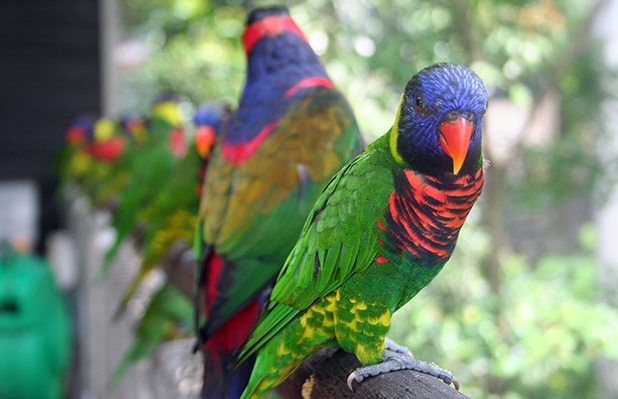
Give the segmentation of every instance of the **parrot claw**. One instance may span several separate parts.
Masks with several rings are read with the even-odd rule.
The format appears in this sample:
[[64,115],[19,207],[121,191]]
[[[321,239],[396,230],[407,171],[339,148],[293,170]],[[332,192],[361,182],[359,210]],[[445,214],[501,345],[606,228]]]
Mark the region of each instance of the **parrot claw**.
[[[410,352],[406,347],[404,352],[389,349],[385,349],[381,363],[359,368],[349,375],[347,381],[348,386],[353,392],[352,384],[354,380],[360,382],[369,377],[387,373],[393,371],[408,369],[431,375],[442,380],[449,385],[452,383],[455,389],[459,390],[459,385],[458,381],[451,372],[442,369],[434,363],[418,360],[412,357]],[[398,345],[398,349],[405,348]]]
[[351,391],[353,392],[354,390],[352,386],[353,381],[355,380],[359,382],[360,382],[356,377],[356,372],[352,372],[348,377],[347,380],[347,384],[350,390]]

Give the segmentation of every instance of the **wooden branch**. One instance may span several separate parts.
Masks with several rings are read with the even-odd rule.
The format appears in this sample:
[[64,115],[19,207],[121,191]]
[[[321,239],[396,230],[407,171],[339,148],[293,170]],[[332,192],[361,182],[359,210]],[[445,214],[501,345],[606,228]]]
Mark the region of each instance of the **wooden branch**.
[[166,273],[169,282],[178,288],[189,298],[193,301],[194,285],[194,274],[196,265],[192,249],[185,243],[181,241],[177,241],[170,249],[161,263],[162,268]]
[[277,394],[283,399],[419,399],[471,399],[433,376],[409,370],[402,370],[368,378],[360,383],[354,382],[353,386],[354,392],[350,391],[346,382],[349,374],[361,366],[355,355],[336,349],[322,349],[305,362],[301,367],[277,388]]

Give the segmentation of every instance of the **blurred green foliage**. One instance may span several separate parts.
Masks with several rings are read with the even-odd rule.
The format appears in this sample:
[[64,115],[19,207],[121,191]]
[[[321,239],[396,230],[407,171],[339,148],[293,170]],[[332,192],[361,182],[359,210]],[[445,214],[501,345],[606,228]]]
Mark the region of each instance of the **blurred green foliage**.
[[[399,97],[408,79],[419,69],[438,60],[467,64],[484,80],[491,98],[507,99],[523,109],[535,108],[548,89],[558,94],[559,130],[543,145],[520,141],[507,159],[491,158],[486,191],[465,225],[452,260],[434,282],[395,315],[391,337],[410,347],[418,358],[432,360],[455,373],[462,385],[462,391],[473,398],[588,398],[596,396],[595,359],[601,355],[618,358],[618,343],[613,339],[618,329],[618,311],[597,301],[594,228],[585,217],[573,217],[566,223],[573,236],[582,236],[574,243],[564,238],[562,227],[549,225],[544,229],[508,230],[513,221],[524,219],[537,224],[537,216],[549,214],[577,200],[590,209],[595,198],[593,188],[606,167],[595,154],[602,131],[598,123],[601,103],[608,97],[601,82],[609,73],[600,61],[600,46],[589,38],[589,19],[596,3],[585,0],[439,0],[430,2],[418,0],[317,0],[285,2],[325,64],[331,77],[351,102],[368,141],[382,134],[392,124]],[[240,42],[246,10],[273,2],[251,1],[165,0],[122,0],[126,36],[142,39],[151,55],[144,64],[123,74],[122,107],[134,110],[146,109],[159,91],[170,89],[188,97],[194,104],[217,98],[235,104],[244,80],[245,59]],[[535,251],[526,251],[520,243],[524,240],[536,242]],[[500,126],[489,126],[489,136],[500,133]],[[498,211],[501,221],[490,220]],[[546,243],[562,242],[557,248]],[[493,150],[487,147],[486,154],[491,157]]]
[[[455,255],[436,279],[400,311],[394,315],[390,337],[412,349],[417,358],[438,361],[441,366],[453,371],[462,384],[462,392],[473,398],[570,398],[587,398],[598,397],[594,360],[600,355],[618,358],[618,345],[615,341],[615,332],[618,328],[618,315],[616,309],[597,301],[596,272],[594,252],[589,243],[594,240],[594,229],[590,224],[582,227],[583,242],[588,242],[567,255],[546,255],[535,261],[524,255],[505,250],[500,255],[505,281],[499,298],[492,292],[478,265],[483,263],[491,241],[486,231],[472,219],[463,229]],[[496,303],[500,304],[500,317],[495,312]]]

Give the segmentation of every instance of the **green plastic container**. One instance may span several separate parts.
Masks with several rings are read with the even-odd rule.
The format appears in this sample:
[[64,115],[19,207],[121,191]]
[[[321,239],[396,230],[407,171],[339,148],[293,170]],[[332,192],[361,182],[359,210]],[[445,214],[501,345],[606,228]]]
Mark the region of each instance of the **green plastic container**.
[[71,330],[69,312],[63,297],[56,287],[50,265],[44,260],[35,256],[15,253],[7,243],[0,243],[0,399],[55,399],[64,397],[70,370],[72,349],[71,344]]

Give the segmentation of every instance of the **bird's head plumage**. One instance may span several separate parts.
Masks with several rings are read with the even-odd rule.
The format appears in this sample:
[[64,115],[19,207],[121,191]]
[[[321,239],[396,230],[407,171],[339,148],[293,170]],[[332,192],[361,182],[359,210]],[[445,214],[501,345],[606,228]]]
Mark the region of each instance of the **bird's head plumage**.
[[155,101],[151,108],[148,124],[150,139],[157,141],[161,139],[167,139],[171,151],[177,159],[181,158],[185,155],[187,148],[186,140],[183,123],[183,117],[180,104],[180,98],[176,93],[170,92],[163,92]]
[[94,126],[93,141],[88,145],[87,152],[97,159],[107,162],[113,162],[121,156],[125,148],[126,144],[125,136],[119,135],[116,121],[105,117],[97,120]]
[[399,162],[405,162],[414,169],[427,174],[461,173],[476,170],[482,164],[481,133],[483,119],[487,105],[487,92],[480,78],[466,67],[447,63],[438,63],[421,70],[407,84],[391,135],[390,147],[394,158]]
[[195,144],[199,154],[204,159],[208,159],[209,156],[214,145],[222,124],[231,111],[226,104],[218,103],[211,103],[209,104],[204,104],[197,109],[194,117],[195,129]]
[[307,42],[303,32],[293,20],[285,7],[271,7],[269,8],[258,8],[251,11],[247,17],[246,28],[243,34],[243,43],[246,53],[250,54],[256,44],[263,39],[276,37],[284,35]]
[[301,75],[309,73],[315,76],[321,75],[327,76],[319,58],[312,49],[300,27],[296,24],[285,7],[272,7],[268,8],[258,8],[251,11],[248,15],[245,29],[242,40],[249,61],[248,74],[248,82],[259,77],[286,69],[292,75]]
[[120,122],[123,132],[133,138],[137,143],[142,144],[146,137],[147,132],[146,123],[146,119],[140,115],[135,113],[127,113],[122,117]]
[[94,126],[96,122],[96,118],[86,115],[81,115],[74,120],[71,124],[69,128],[66,133],[65,140],[70,145],[83,145],[88,142],[92,141],[94,134]]

